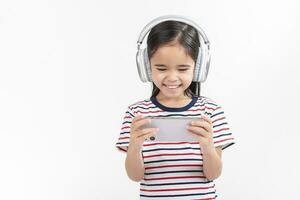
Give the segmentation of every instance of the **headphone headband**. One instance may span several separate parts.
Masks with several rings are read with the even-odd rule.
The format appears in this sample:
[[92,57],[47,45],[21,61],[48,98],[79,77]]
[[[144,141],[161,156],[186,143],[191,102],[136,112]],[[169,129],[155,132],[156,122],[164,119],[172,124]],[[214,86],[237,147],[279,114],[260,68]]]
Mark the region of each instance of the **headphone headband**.
[[138,48],[138,50],[148,32],[150,32],[151,29],[158,24],[165,21],[173,21],[171,20],[182,22],[192,26],[197,30],[201,37],[199,40],[203,39],[205,44],[206,44],[208,49],[209,49],[210,42],[209,41],[206,35],[199,25],[198,25],[194,22],[193,21],[182,16],[176,15],[165,15],[167,16],[162,16],[154,19],[147,24],[143,29],[141,32],[137,42]]

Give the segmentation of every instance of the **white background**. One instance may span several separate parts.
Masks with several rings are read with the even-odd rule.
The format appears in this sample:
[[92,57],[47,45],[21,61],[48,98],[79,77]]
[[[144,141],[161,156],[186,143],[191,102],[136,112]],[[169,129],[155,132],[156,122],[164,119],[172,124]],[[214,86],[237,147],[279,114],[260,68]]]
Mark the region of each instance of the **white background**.
[[300,163],[297,155],[299,138],[299,110],[300,21],[299,4],[296,0],[274,1],[251,0],[203,1],[177,0],[153,1],[73,1],[63,0],[9,1],[1,0],[0,5],[0,199],[7,200],[54,200],[138,199],[139,185],[127,178],[124,166],[125,154],[118,152],[115,147],[126,107],[135,102],[149,97],[151,93],[150,84],[142,83],[139,79],[135,64],[136,42],[141,29],[152,19],[165,14],[179,14],[193,19],[203,28],[211,42],[212,63],[208,79],[202,86],[202,95],[210,97],[223,107],[236,139],[236,144],[223,152],[223,174],[216,182],[220,199],[230,200],[277,199],[294,199],[298,197]]

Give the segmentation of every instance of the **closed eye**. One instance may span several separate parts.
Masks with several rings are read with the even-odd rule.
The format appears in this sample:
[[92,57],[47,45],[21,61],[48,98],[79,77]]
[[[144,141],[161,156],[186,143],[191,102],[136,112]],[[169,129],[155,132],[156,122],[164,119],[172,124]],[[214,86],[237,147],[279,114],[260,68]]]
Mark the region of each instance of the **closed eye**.
[[179,71],[187,71],[189,69],[179,69]]

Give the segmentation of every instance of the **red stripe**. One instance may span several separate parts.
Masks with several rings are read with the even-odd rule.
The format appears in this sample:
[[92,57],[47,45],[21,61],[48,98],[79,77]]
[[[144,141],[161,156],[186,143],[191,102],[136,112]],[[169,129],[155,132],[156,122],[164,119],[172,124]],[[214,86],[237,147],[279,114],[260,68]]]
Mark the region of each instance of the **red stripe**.
[[229,140],[233,140],[235,138],[228,138],[223,140],[222,140],[214,142],[214,143],[218,143],[223,142]]
[[152,105],[152,102],[148,103],[144,103],[146,102],[142,103],[142,104],[147,106]]
[[153,104],[152,103],[152,102],[147,103],[142,100],[142,101],[137,102],[129,106],[131,110],[132,109],[134,109],[131,107],[136,107],[140,105],[148,106]]
[[131,110],[132,109],[134,109],[131,107],[136,107],[142,105],[146,106],[153,105],[153,103],[151,102],[148,103],[144,102],[144,100],[137,102],[129,106]]
[[204,108],[190,109],[187,111],[200,111],[198,110],[202,111],[207,109],[210,110],[214,110],[214,108],[210,107],[208,107],[204,106]]
[[215,111],[221,108],[220,106],[216,108],[213,110]]
[[177,153],[175,154],[157,154],[146,156],[143,157],[146,158],[154,157],[163,156],[171,156],[186,155],[198,155],[198,156],[203,154],[191,153]]
[[168,189],[155,189],[151,190],[145,189],[140,189],[140,191],[149,192],[158,192],[173,191],[177,191],[192,190],[200,190],[214,188],[214,186],[211,186],[207,187],[202,187],[188,188],[184,188]]
[[218,130],[212,131],[215,133],[225,130],[229,130],[229,128],[223,128]]
[[[205,106],[204,108],[190,109],[186,110],[189,111],[193,112],[198,111],[202,111],[207,109],[210,110],[214,110],[214,108],[208,107]],[[152,111],[153,112],[163,112],[163,110],[159,109],[161,110]],[[151,111],[149,112],[146,112],[140,111],[138,112],[145,113],[150,113]]]
[[197,142],[157,142],[153,143],[143,144],[145,146],[149,146],[160,145],[164,144],[162,145],[175,144],[200,144]]
[[131,137],[119,137],[119,140],[125,139],[129,139]]
[[130,128],[130,126],[124,126],[120,129],[124,130],[122,129]]
[[147,114],[151,113],[155,113],[164,112],[163,110],[158,110],[154,111],[147,111],[149,112],[138,111],[138,113]]
[[158,180],[173,179],[177,179],[192,178],[207,178],[204,176],[177,176],[175,177],[169,177],[155,178],[144,178],[144,180]]
[[145,167],[145,170],[151,169],[162,168],[177,167],[203,167],[203,165],[201,164],[188,164],[184,165],[167,165],[157,166],[149,167]]
[[197,109],[189,109],[186,111],[194,112],[198,111],[202,111],[206,109],[205,108],[201,108],[203,109],[199,108]]
[[225,119],[225,117],[224,117],[217,119],[211,122],[213,123],[217,122],[217,121]]
[[122,151],[127,152],[126,149],[124,149],[118,146],[118,149]]

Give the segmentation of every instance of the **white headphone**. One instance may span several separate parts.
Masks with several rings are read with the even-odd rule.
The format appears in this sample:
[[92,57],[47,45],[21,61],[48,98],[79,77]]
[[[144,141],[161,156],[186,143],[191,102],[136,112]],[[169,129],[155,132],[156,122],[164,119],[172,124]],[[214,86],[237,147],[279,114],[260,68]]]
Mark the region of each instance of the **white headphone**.
[[200,44],[199,52],[197,58],[196,64],[195,65],[193,81],[196,82],[203,82],[206,80],[208,73],[210,64],[210,60],[209,47],[210,43],[206,35],[202,29],[198,25],[192,21],[182,16],[174,15],[165,15],[167,16],[162,16],[155,19],[148,23],[143,29],[139,36],[137,43],[137,49],[136,60],[138,71],[140,78],[143,82],[152,82],[151,73],[151,68],[147,50],[147,47],[141,50],[141,46],[145,37],[148,32],[150,32],[153,27],[162,22],[169,21],[177,21],[185,23],[194,27],[197,31],[199,36]]

